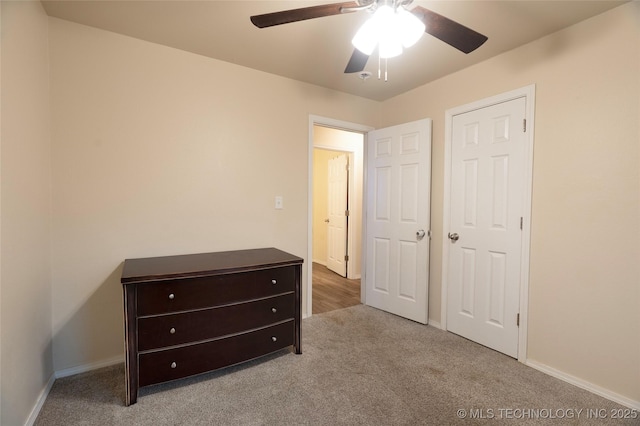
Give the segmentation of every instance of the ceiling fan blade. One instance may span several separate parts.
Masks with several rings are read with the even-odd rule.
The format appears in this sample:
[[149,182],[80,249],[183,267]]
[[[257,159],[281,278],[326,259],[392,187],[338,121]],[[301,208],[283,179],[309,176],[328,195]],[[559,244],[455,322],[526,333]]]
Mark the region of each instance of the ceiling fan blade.
[[355,48],[354,51],[343,73],[352,73],[359,72],[363,71],[370,56],[362,52]]
[[343,13],[348,13],[348,11],[342,12],[341,8],[351,8],[358,7],[358,3],[355,1],[321,5],[283,11],[251,16],[250,20],[256,27],[261,28],[269,27],[288,23],[328,16],[337,15]]
[[467,54],[473,51],[482,45],[489,38],[467,27],[441,15],[417,5],[411,12],[423,21],[426,27],[425,32],[435,37],[457,49]]

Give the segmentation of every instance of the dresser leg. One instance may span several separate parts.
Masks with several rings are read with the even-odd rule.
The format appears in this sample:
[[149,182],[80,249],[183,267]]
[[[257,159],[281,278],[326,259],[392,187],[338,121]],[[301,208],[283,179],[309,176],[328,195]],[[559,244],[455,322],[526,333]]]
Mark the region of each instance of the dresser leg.
[[137,402],[138,389],[136,377],[137,377],[137,372],[135,367],[131,368],[130,358],[127,353],[125,363],[125,405],[129,406]]
[[298,354],[302,354],[301,345],[300,325],[301,324],[297,323],[295,329],[294,345],[295,353]]
[[137,389],[131,389],[127,396],[126,405],[127,406],[129,406],[135,404],[137,401]]
[[125,405],[128,406],[135,404],[137,401],[137,394],[138,389],[134,387],[132,388],[130,384],[128,379],[126,382],[126,394]]

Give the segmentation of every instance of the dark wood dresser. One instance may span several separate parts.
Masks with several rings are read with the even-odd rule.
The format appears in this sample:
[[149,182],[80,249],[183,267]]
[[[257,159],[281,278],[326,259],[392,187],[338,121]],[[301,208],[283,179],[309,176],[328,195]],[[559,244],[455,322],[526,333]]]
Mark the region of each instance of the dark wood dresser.
[[301,353],[300,327],[301,315],[301,270],[303,259],[274,248],[257,249],[125,260],[121,280],[124,294],[126,402],[127,406],[136,402],[139,388],[206,372],[246,361],[292,346],[297,354]]

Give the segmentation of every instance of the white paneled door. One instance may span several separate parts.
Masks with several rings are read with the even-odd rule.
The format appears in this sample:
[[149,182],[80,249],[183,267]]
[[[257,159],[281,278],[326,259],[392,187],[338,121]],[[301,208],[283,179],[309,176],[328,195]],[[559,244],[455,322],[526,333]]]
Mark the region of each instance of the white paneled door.
[[523,199],[525,192],[525,113],[526,99],[524,97],[456,115],[452,117],[451,158],[450,223],[447,233],[449,248],[447,299],[447,330],[516,358],[518,354],[518,323],[522,238]]
[[327,244],[327,268],[344,277],[347,277],[347,265],[346,261],[347,251],[348,202],[348,158],[345,153],[328,161],[328,221]]
[[367,152],[366,273],[365,278],[366,304],[421,323],[426,324],[428,316],[428,279],[430,212],[431,132],[431,120],[426,119],[418,121],[373,131],[368,134]]

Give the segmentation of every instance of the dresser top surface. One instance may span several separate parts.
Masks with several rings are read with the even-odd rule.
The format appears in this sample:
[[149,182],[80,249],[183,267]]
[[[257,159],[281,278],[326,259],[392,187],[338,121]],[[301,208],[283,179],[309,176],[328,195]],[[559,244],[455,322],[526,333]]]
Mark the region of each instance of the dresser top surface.
[[194,277],[246,271],[267,268],[299,264],[303,264],[303,259],[275,248],[261,248],[255,249],[181,255],[131,259],[125,259],[121,280],[121,284],[144,282],[165,279]]

